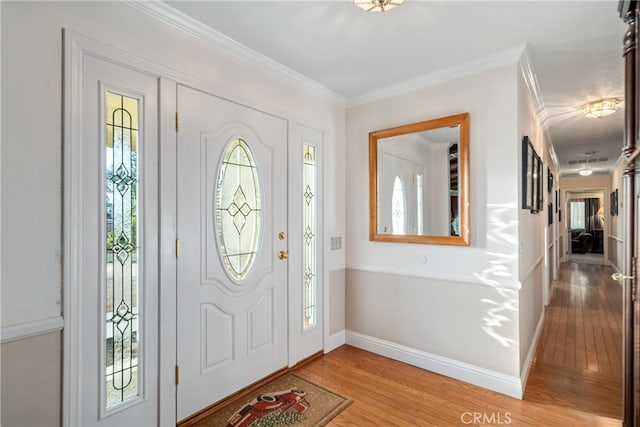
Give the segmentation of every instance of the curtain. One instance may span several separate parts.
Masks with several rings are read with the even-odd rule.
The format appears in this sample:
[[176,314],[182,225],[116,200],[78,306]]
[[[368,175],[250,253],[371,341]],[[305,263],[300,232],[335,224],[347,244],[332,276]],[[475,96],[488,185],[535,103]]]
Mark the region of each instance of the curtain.
[[601,230],[604,226],[604,222],[603,207],[601,203],[599,198],[587,198],[583,199],[585,204],[585,231],[590,232],[595,229]]

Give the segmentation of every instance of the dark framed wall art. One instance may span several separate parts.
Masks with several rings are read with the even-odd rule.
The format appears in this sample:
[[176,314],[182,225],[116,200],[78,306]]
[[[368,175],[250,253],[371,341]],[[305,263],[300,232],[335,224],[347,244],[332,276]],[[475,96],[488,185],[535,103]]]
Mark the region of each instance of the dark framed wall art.
[[610,212],[611,216],[615,216],[619,214],[619,204],[618,193],[618,189],[616,189],[610,193]]
[[615,215],[615,206],[614,208],[615,200],[615,193],[613,190],[610,194],[610,215],[613,216]]
[[542,160],[535,150],[528,136],[524,136],[522,142],[522,209],[528,209],[532,213],[537,213],[541,211],[543,207],[543,175],[544,169]]
[[522,209],[533,210],[533,189],[532,185],[533,181],[534,155],[533,145],[531,143],[527,135],[523,137],[522,144]]
[[537,195],[536,212],[539,212],[543,210],[544,193],[543,195],[544,187],[543,180],[544,166],[541,157],[536,154],[537,162],[537,173],[535,174],[537,190]]

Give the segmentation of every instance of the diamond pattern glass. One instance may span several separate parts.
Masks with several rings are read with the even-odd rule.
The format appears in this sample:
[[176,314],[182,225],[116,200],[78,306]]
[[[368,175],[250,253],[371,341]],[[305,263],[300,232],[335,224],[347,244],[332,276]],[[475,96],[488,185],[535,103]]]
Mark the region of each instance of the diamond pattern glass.
[[103,313],[104,327],[102,338],[105,345],[104,361],[105,407],[109,409],[138,396],[140,391],[138,350],[140,345],[139,314],[138,255],[138,164],[138,126],[139,100],[108,91],[106,95],[106,143],[104,148],[105,158],[105,208],[106,237],[105,251],[106,267],[105,304]]
[[308,328],[313,326],[317,323],[316,302],[316,288],[317,284],[316,257],[316,243],[317,228],[316,205],[316,146],[305,144],[303,148],[303,228],[303,264],[303,278],[304,282],[303,297],[303,328]]
[[261,207],[260,188],[255,160],[250,148],[244,140],[236,139],[230,143],[225,152],[217,180],[215,218],[217,233],[217,241],[225,268],[231,278],[239,281],[244,279],[249,272],[254,262],[259,240],[261,223]]
[[393,234],[405,234],[405,197],[403,184],[399,176],[395,176],[392,196],[392,230]]

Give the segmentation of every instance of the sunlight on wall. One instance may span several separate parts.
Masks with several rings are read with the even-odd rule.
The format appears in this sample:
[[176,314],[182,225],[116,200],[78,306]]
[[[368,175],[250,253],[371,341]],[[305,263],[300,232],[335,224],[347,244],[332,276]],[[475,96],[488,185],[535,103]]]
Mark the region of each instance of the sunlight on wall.
[[513,327],[514,319],[517,319],[518,307],[518,290],[503,287],[507,285],[513,288],[517,282],[516,274],[517,268],[518,231],[517,208],[516,203],[488,204],[487,206],[490,229],[487,236],[489,246],[495,249],[487,252],[490,258],[489,265],[486,269],[479,273],[473,273],[482,283],[495,288],[499,298],[498,302],[488,298],[481,299],[482,303],[488,305],[486,316],[482,318],[483,324],[482,329],[503,346],[509,348],[518,348],[518,344],[515,338],[515,328],[507,333],[508,326]]

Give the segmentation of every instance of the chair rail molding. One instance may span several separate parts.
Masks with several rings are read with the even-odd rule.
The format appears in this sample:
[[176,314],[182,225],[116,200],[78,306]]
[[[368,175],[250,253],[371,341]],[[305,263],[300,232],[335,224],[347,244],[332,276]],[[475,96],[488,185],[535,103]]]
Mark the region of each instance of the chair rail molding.
[[51,318],[22,323],[8,326],[3,326],[0,332],[1,340],[0,340],[2,344],[27,338],[63,330],[64,320],[62,316],[57,316]]

